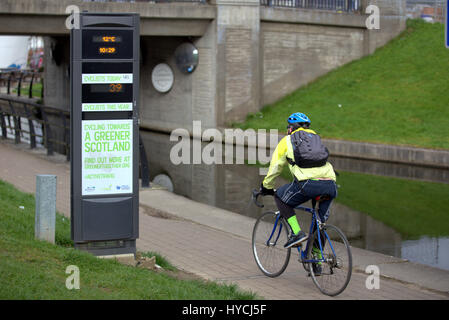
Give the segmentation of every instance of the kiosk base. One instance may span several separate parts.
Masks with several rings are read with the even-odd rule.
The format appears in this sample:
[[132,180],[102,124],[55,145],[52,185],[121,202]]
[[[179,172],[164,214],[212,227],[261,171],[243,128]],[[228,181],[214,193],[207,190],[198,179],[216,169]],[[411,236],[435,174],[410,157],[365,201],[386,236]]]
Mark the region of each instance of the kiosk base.
[[77,249],[89,252],[97,256],[117,255],[124,254],[136,254],[136,240],[113,240],[109,241],[95,241],[78,243],[74,242],[74,247]]

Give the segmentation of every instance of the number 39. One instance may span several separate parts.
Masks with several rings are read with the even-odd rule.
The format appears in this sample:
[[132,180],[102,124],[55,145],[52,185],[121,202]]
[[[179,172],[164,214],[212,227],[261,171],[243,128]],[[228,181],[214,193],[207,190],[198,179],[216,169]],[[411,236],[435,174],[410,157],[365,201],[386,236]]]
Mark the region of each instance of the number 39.
[[109,84],[109,92],[121,92],[122,90],[122,84]]

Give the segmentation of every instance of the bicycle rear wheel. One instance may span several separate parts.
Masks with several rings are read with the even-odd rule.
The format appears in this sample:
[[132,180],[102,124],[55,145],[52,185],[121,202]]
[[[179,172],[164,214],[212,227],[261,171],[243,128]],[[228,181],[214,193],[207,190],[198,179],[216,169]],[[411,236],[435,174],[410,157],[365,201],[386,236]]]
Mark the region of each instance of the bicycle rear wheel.
[[266,276],[273,277],[277,277],[285,271],[289,261],[291,252],[290,248],[286,249],[282,246],[287,242],[288,236],[288,227],[284,219],[280,218],[276,212],[264,212],[261,217],[258,218],[253,229],[252,242],[253,255],[259,268]]
[[[322,253],[322,258],[325,260],[320,264],[321,268],[321,274],[319,274],[315,268],[317,268],[318,263],[312,263],[310,269],[310,273],[314,283],[322,293],[331,296],[336,296],[345,290],[350,280],[352,272],[352,255],[349,243],[341,230],[332,225],[325,225],[321,231],[321,245],[324,246]],[[318,247],[318,231],[315,231],[311,243]],[[313,245],[309,245],[308,257],[314,257],[310,259],[318,259],[317,255],[313,253],[312,249]]]

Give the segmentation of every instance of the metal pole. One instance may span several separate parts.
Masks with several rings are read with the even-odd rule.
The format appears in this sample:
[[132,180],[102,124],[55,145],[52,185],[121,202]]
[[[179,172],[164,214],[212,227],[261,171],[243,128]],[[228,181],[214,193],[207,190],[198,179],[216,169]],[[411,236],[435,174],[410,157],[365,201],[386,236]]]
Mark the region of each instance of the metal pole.
[[433,19],[435,23],[437,20],[437,0],[434,0],[434,17]]
[[144,145],[141,137],[139,132],[139,143],[140,163],[140,168],[142,184],[142,188],[149,188],[150,186],[149,167]]
[[57,177],[54,175],[36,175],[36,195],[35,218],[35,238],[38,239],[47,241],[51,243],[55,243],[55,230],[56,208],[56,185]]

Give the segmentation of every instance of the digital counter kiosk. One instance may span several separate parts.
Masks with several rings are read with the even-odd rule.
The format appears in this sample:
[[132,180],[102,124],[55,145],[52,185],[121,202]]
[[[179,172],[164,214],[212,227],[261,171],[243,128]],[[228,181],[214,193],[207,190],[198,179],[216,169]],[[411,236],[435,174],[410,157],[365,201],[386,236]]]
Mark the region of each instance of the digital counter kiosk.
[[139,16],[135,14],[110,14],[80,13],[79,28],[71,30],[71,221],[71,235],[75,248],[88,251],[99,256],[135,253],[138,234],[138,220],[139,194],[138,175],[139,165],[138,91],[139,85]]

